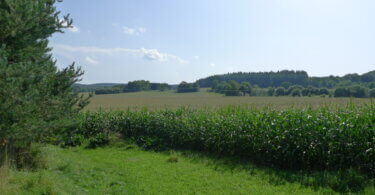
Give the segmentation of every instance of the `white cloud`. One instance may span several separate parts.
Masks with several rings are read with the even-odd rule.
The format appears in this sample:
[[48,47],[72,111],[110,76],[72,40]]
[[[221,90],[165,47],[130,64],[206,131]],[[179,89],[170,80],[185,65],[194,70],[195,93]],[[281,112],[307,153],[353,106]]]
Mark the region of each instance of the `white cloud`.
[[[182,64],[186,64],[190,62],[184,60],[178,56],[172,55],[173,54],[163,53],[161,52],[156,49],[147,49],[143,48],[139,49],[117,48],[110,48],[88,47],[77,47],[68,45],[58,44],[56,45],[52,45],[53,49],[53,52],[57,54],[62,54],[66,55],[68,53],[83,53],[87,55],[95,55],[100,54],[104,55],[127,54],[131,54],[137,57],[141,57],[143,59],[151,61],[171,61],[173,60],[178,62]],[[93,59],[86,57],[86,61],[90,63],[90,62],[97,61]]]
[[99,62],[97,61],[92,58],[87,56],[85,59],[85,61],[91,64],[96,64]]
[[65,51],[70,52],[78,52],[92,54],[98,54],[113,55],[116,53],[122,53],[120,52],[127,53],[135,53],[139,50],[134,49],[120,48],[108,48],[90,47],[78,47],[67,45],[62,44],[58,44],[56,45],[52,45],[54,51],[58,53]]
[[200,57],[198,56],[194,56],[192,57],[196,60],[200,59]]
[[80,32],[80,29],[77,27],[73,25],[71,25],[73,26],[67,29],[70,30],[72,32],[76,33]]
[[154,49],[146,50],[148,49],[141,48],[141,50],[140,50],[143,54],[145,59],[153,61],[153,60],[162,61],[163,61],[168,57],[167,54],[163,54],[158,51],[159,50]]
[[210,63],[211,68],[212,67],[216,67],[216,64],[214,63]]
[[138,35],[142,34],[146,32],[146,29],[142,27],[132,28],[124,26],[122,29],[123,31],[123,33],[130,35]]

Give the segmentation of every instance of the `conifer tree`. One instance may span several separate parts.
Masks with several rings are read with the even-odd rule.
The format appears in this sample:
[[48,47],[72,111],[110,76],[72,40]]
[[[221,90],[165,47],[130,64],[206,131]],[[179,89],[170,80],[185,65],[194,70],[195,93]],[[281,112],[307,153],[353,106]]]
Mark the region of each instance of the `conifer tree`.
[[27,158],[21,155],[27,154],[33,142],[54,141],[59,134],[74,128],[76,114],[88,103],[88,99],[72,91],[73,84],[77,82],[83,73],[80,68],[76,68],[73,64],[63,69],[58,69],[51,53],[52,48],[48,46],[48,40],[54,33],[61,32],[66,28],[71,28],[72,20],[67,16],[59,18],[60,12],[55,9],[56,0],[0,0],[0,165],[4,160],[5,154],[10,155],[18,165],[22,165]]

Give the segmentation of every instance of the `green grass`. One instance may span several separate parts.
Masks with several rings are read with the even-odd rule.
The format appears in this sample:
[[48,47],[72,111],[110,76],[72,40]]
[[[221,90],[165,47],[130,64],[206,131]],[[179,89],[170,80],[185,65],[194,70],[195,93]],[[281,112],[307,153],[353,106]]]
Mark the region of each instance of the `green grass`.
[[154,91],[129,93],[102,95],[95,95],[91,100],[91,102],[86,109],[91,110],[95,110],[100,108],[108,110],[109,109],[116,110],[137,109],[145,107],[151,109],[165,109],[163,108],[174,109],[179,108],[182,106],[189,106],[193,108],[212,107],[217,108],[231,105],[235,105],[255,107],[261,107],[269,105],[272,105],[279,108],[287,108],[291,106],[300,107],[305,107],[310,106],[315,107],[319,107],[323,105],[335,105],[342,106],[347,105],[350,100],[355,104],[360,104],[369,103],[371,99],[347,98],[338,98],[306,97],[250,97],[246,96],[238,97],[226,97],[220,94],[207,92],[207,89],[202,89],[201,92],[193,93],[176,93],[173,91],[168,91],[164,92]]
[[[0,191],[4,194],[312,194],[317,193],[321,194],[334,193],[331,189],[312,185],[302,185],[308,181],[313,181],[314,177],[305,177],[301,174],[277,171],[270,169],[256,167],[246,162],[242,162],[232,159],[215,158],[187,152],[171,152],[159,153],[141,150],[132,145],[121,146],[92,149],[75,148],[63,149],[52,146],[44,147],[44,152],[47,156],[47,168],[37,172],[0,170]],[[374,188],[367,188],[364,194],[370,194],[374,192]],[[290,178],[299,178],[294,180]]]

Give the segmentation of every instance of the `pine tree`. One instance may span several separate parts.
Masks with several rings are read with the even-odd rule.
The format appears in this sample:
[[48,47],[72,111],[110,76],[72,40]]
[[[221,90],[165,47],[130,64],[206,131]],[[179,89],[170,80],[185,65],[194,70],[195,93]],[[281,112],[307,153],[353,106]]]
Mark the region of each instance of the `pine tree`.
[[27,158],[20,156],[30,150],[30,146],[34,142],[52,141],[57,139],[56,135],[74,128],[76,115],[88,102],[88,98],[73,92],[72,87],[79,79],[83,72],[80,68],[76,68],[73,64],[61,70],[56,67],[56,63],[51,54],[52,49],[48,45],[48,38],[57,32],[63,32],[63,29],[72,27],[72,20],[67,16],[60,18],[55,6],[57,0],[0,0],[0,153],[0,164],[4,159],[5,154],[11,155],[18,165],[22,165]]

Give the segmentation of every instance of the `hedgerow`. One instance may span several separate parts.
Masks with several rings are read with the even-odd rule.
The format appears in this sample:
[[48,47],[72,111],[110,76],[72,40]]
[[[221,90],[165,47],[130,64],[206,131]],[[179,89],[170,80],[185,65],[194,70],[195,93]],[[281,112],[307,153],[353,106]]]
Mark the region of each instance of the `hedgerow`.
[[331,170],[353,168],[364,172],[371,176],[375,176],[375,104],[356,107],[349,105],[343,108],[295,109],[279,110],[271,108],[257,109],[252,109],[236,107],[229,107],[224,109],[208,110],[183,108],[176,110],[143,111],[89,112],[82,113],[80,131],[86,137],[94,140],[99,137],[102,141],[107,140],[110,132],[121,133],[124,137],[133,139],[141,146],[152,149],[184,149],[238,156],[250,159],[255,162],[290,169],[325,170]]

